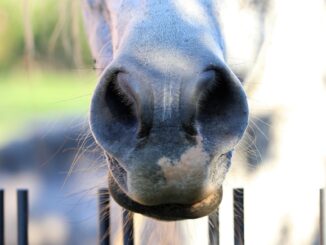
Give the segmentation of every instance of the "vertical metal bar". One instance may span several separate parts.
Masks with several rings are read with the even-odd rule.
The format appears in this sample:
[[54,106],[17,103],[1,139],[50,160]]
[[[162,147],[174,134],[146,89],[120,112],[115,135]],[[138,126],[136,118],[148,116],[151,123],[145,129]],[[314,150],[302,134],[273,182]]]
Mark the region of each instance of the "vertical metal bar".
[[237,245],[244,245],[244,192],[242,188],[238,188],[233,190],[233,204],[234,224],[234,244]]
[[26,190],[18,190],[17,193],[17,202],[18,211],[17,209],[18,221],[18,245],[28,245],[28,197],[28,191]]
[[219,229],[219,212],[217,209],[215,212],[209,215],[208,226],[209,224],[209,245],[219,245],[220,236]]
[[128,210],[123,209],[123,239],[124,245],[132,245],[134,244],[133,225],[133,213],[128,211]]
[[325,214],[324,210],[325,204],[325,191],[324,189],[320,189],[320,221],[320,245],[326,245],[325,236],[324,238],[325,232]]
[[5,241],[5,236],[4,231],[5,233],[4,224],[4,218],[5,220],[4,215],[4,190],[1,190],[0,188],[0,245],[4,245]]
[[99,209],[99,244],[102,245],[109,245],[110,243],[110,199],[109,192],[108,188],[103,188],[98,191]]

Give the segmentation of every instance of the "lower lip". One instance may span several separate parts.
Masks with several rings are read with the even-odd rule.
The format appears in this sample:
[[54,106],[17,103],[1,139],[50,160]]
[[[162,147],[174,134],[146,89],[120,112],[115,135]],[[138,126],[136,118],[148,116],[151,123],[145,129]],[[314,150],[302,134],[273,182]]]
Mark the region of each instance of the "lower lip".
[[173,204],[168,204],[153,206],[146,206],[138,203],[132,200],[120,187],[110,172],[109,175],[109,188],[111,194],[118,204],[127,209],[133,212],[140,213],[147,216],[161,220],[171,221],[187,219],[193,219],[202,217],[208,215],[213,212],[217,209],[222,199],[222,188],[217,192],[212,194],[203,200],[197,203],[191,205]]

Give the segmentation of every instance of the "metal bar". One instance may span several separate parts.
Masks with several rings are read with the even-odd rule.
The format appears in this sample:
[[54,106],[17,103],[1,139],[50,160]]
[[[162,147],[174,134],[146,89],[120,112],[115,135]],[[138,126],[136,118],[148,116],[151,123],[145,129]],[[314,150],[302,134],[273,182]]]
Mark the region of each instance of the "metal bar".
[[133,245],[134,243],[133,226],[133,213],[128,211],[128,210],[123,209],[123,244],[126,245]]
[[325,191],[324,189],[320,189],[320,245],[326,245],[325,236],[325,223],[324,225],[325,219],[325,214],[324,210],[325,204]]
[[26,190],[18,190],[17,193],[17,204],[18,210],[17,208],[18,222],[18,245],[28,245],[28,197],[28,191]]
[[244,192],[242,188],[238,188],[233,190],[233,204],[234,224],[234,244],[237,245],[244,245],[244,196]]
[[109,192],[108,188],[103,188],[98,191],[99,209],[99,244],[102,245],[109,245],[110,243],[110,199]]
[[219,212],[217,209],[215,212],[209,215],[209,219],[208,223],[209,227],[209,244],[212,245],[218,245],[220,244],[219,237],[220,239],[219,226]]
[[4,245],[5,241],[5,236],[4,219],[5,219],[4,216],[4,190],[1,190],[0,188],[0,245]]

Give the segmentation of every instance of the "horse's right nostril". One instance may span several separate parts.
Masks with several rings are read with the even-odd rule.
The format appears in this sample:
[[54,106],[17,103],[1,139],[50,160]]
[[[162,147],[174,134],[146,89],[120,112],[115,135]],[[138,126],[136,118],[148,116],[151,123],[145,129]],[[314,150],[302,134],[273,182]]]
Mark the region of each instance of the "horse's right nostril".
[[137,116],[136,99],[126,81],[122,80],[120,74],[115,74],[109,82],[108,80],[108,84],[105,95],[105,102],[110,114],[108,120],[111,120],[124,126],[125,127],[133,127],[137,126],[138,122]]
[[150,133],[152,116],[152,98],[150,89],[126,72],[108,70],[102,77],[97,87],[92,100],[90,119],[90,123],[92,131],[98,143],[104,147],[109,152],[120,154],[122,144],[125,148],[131,148],[136,146],[139,139],[147,137]]
[[[150,132],[152,124],[152,103],[151,92],[145,84],[141,83],[132,78],[128,73],[121,72],[117,74],[116,83],[119,87],[117,91],[118,91],[118,96],[113,96],[114,103],[110,106],[116,106],[117,104],[119,109],[118,114],[125,118],[127,123],[130,123],[137,127],[137,138],[144,138],[148,136]],[[110,94],[108,94],[108,98],[110,101]]]
[[182,123],[182,128],[187,135],[192,136],[196,136],[198,132],[197,131],[194,119],[191,119],[187,122]]

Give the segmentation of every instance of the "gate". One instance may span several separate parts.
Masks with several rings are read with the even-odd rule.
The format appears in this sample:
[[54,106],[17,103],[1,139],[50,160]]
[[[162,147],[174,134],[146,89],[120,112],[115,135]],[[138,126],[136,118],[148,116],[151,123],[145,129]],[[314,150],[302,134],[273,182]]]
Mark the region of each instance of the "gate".
[[[98,194],[99,210],[99,236],[98,241],[99,245],[110,245],[110,198],[107,187],[99,190]],[[237,189],[233,189],[233,201],[234,245],[245,245],[244,232],[244,191],[241,187]],[[28,190],[17,190],[17,237],[18,245],[28,245]],[[133,245],[134,241],[133,230],[134,232],[133,221],[133,214],[127,210],[123,210],[123,245]],[[209,235],[210,245],[219,245],[219,216],[217,212],[209,216],[208,227],[209,225]],[[0,190],[0,245],[5,245],[5,229],[4,214],[5,210],[4,203],[4,190]],[[325,226],[324,225],[324,189],[320,189],[320,221],[319,219],[320,227],[320,245],[325,245],[325,240],[323,236]],[[243,212],[239,212],[240,209]]]

